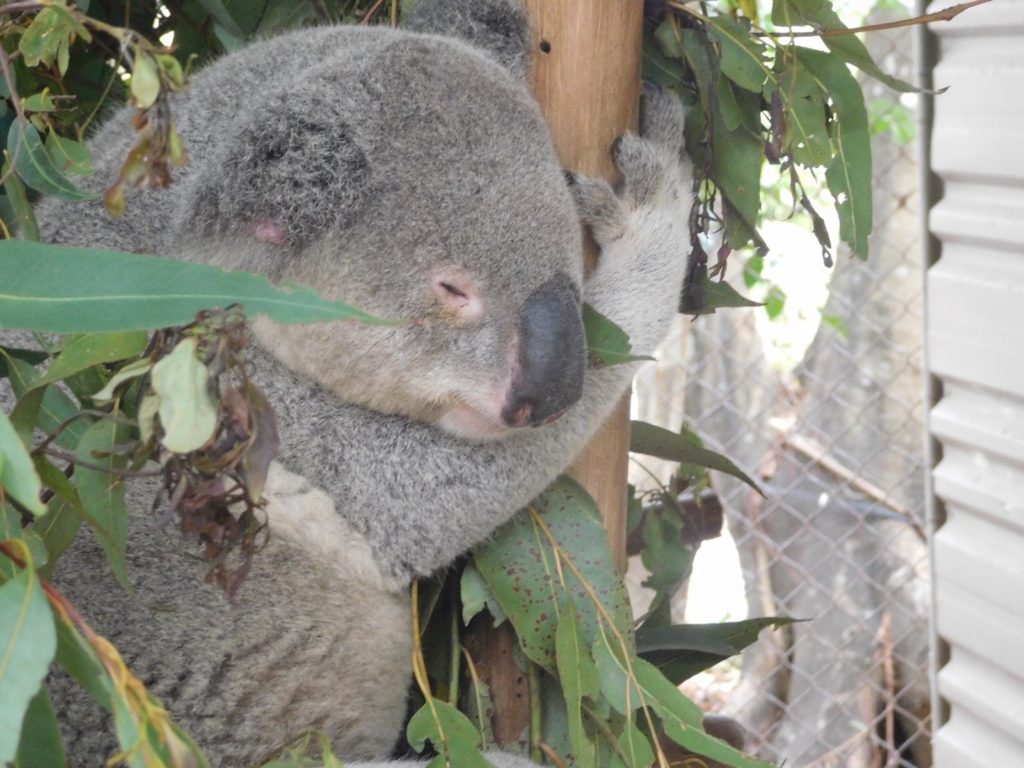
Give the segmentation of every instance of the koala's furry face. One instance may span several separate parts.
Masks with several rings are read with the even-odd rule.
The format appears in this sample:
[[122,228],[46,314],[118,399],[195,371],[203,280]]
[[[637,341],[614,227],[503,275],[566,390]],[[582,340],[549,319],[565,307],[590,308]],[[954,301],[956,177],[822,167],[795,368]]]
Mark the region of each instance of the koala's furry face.
[[576,210],[538,108],[522,84],[489,59],[456,42],[410,34],[360,60],[314,68],[295,89],[266,95],[218,157],[198,174],[188,224],[230,255],[217,258],[228,265],[262,269],[276,278],[303,283],[383,317],[408,320],[395,328],[343,323],[305,327],[280,327],[257,321],[257,334],[276,356],[350,402],[427,421],[469,438],[489,439],[555,419],[580,397],[586,355],[580,310],[582,270],[580,230]]

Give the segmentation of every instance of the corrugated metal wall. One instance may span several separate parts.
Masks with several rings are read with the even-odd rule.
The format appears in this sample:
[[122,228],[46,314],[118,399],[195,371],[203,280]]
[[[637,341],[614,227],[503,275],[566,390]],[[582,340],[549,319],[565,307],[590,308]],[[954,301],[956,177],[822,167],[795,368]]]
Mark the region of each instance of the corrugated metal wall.
[[951,89],[934,99],[931,168],[940,181],[941,199],[931,211],[930,229],[938,240],[938,259],[927,275],[927,348],[930,371],[936,379],[940,396],[931,412],[930,430],[939,447],[932,482],[937,508],[945,521],[934,535],[936,626],[949,651],[938,675],[938,690],[949,716],[934,737],[936,768],[1024,767],[1024,0],[996,0],[966,13],[951,24],[932,25],[938,41],[934,83]]

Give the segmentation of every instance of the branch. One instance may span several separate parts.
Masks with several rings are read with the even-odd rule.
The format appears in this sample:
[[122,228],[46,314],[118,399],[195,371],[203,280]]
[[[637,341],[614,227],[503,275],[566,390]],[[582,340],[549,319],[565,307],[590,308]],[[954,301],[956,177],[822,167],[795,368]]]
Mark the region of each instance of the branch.
[[[932,13],[895,21],[864,25],[856,27],[835,29],[819,29],[808,31],[766,32],[760,32],[757,34],[773,37],[826,37],[847,35],[863,32],[870,32],[926,24],[939,21],[950,21],[968,9],[991,2],[991,0],[971,0],[970,2],[962,3]],[[676,3],[670,3],[674,8]]]
[[12,2],[0,6],[0,14],[13,14],[28,11],[36,11],[40,10],[44,7],[44,3],[24,1],[26,2]]
[[[755,35],[774,38],[807,37],[823,37],[840,36],[865,32],[878,31],[909,26],[921,25],[939,21],[950,21],[966,10],[973,7],[991,2],[991,0],[971,0],[935,12],[906,19],[847,28],[829,28],[800,31],[772,32],[756,29],[751,32]],[[710,18],[688,6],[685,2],[693,0],[667,0],[668,7],[691,16],[705,23],[710,23]]]

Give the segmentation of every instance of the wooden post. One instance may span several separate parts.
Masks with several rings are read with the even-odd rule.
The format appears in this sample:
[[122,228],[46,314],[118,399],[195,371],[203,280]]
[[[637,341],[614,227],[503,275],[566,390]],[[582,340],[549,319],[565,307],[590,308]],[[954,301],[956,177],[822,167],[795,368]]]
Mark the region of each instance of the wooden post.
[[[533,47],[531,77],[533,91],[547,119],[563,167],[576,172],[618,181],[609,147],[624,131],[636,128],[638,120],[642,45],[643,0],[524,0],[530,19]],[[608,531],[612,554],[621,571],[626,567],[626,498],[629,434],[629,397],[628,393],[579,458],[571,471],[597,502]],[[514,648],[517,642],[508,626],[495,629],[475,621],[467,640],[483,678],[489,683],[495,700],[494,730],[497,743],[507,745],[519,740],[529,724],[529,696],[526,675],[516,666]],[[585,256],[588,271],[593,268],[598,254],[594,243],[588,243]]]
[[[550,127],[560,159],[567,169],[616,181],[616,171],[609,148],[616,137],[637,127],[642,56],[643,0],[526,0],[525,5],[530,18],[533,47],[531,85]],[[617,566],[625,570],[626,493],[629,437],[629,398],[628,393],[573,467],[572,473],[595,499],[602,513]],[[591,268],[597,259],[596,247],[588,244],[587,265]]]

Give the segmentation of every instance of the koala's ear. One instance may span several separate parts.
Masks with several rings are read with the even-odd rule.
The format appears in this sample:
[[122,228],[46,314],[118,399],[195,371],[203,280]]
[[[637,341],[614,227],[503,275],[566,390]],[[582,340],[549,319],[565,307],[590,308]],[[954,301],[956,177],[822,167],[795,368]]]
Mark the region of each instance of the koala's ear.
[[528,20],[521,0],[414,0],[413,8],[404,25],[410,30],[457,38],[487,53],[505,67],[517,78],[526,79],[530,41]]
[[185,224],[205,236],[228,235],[299,247],[329,228],[343,228],[357,216],[366,197],[370,174],[367,157],[357,140],[343,99],[331,98],[332,90],[314,82],[312,87],[254,96],[263,100],[247,114],[239,116],[234,128],[218,142],[213,154],[198,169]]

